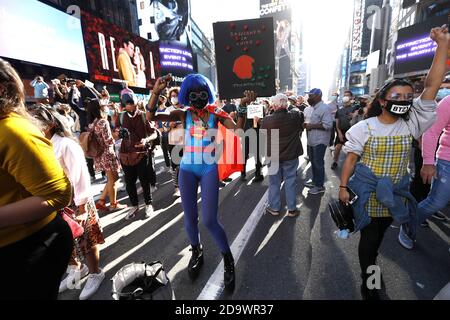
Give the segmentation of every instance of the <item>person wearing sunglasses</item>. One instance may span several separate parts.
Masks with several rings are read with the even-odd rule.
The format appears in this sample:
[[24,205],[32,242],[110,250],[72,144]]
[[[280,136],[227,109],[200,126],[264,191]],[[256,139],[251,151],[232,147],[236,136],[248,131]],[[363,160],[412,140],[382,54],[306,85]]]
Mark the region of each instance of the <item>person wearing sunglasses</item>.
[[184,123],[185,133],[185,140],[183,156],[181,160],[179,176],[179,184],[185,219],[185,226],[192,248],[192,255],[188,265],[188,274],[193,279],[197,278],[203,263],[203,250],[201,245],[198,224],[197,192],[199,184],[201,186],[202,210],[203,222],[212,235],[224,258],[224,282],[226,291],[232,291],[235,286],[235,275],[234,260],[224,228],[218,220],[219,181],[218,166],[215,160],[214,139],[210,129],[217,129],[219,121],[228,129],[244,128],[246,114],[246,107],[252,102],[256,100],[256,93],[247,90],[239,108],[238,124],[223,110],[210,104],[214,103],[216,97],[214,87],[207,78],[199,74],[190,74],[183,82],[179,94],[179,102],[188,108],[184,110],[174,110],[168,115],[155,115],[157,107],[157,98],[162,90],[164,90],[171,79],[171,75],[158,79],[153,89],[152,97],[148,104],[149,117],[151,121],[180,121]]
[[414,99],[414,88],[407,80],[395,79],[387,83],[380,91],[378,95],[382,111],[381,115],[360,122],[351,128],[346,135],[348,141],[344,147],[347,157],[342,171],[339,197],[342,202],[348,205],[350,196],[347,189],[349,186],[360,198],[352,205],[355,216],[355,231],[362,231],[358,250],[362,281],[361,292],[363,299],[379,299],[379,288],[369,286],[369,267],[376,265],[377,255],[386,231],[393,221],[401,226],[398,238],[401,245],[408,249],[413,249],[417,222],[417,202],[409,191],[410,176],[408,170],[412,141],[419,138],[426,130],[432,126],[436,118],[436,104],[435,99],[446,70],[446,62],[449,43],[449,34],[445,26],[431,29],[430,37],[438,44],[432,66],[426,78],[423,91],[419,98]]

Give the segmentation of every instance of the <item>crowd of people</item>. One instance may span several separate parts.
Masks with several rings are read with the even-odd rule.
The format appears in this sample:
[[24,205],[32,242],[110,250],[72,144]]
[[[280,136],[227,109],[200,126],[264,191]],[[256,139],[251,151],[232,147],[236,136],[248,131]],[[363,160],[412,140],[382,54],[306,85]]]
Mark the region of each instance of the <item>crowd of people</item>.
[[[349,187],[359,196],[353,205],[356,231],[362,231],[358,252],[362,276],[361,294],[364,299],[379,299],[379,290],[367,287],[368,267],[375,265],[381,243],[388,227],[395,221],[401,226],[398,240],[405,249],[413,249],[419,225],[426,227],[426,220],[433,215],[439,219],[447,218],[441,212],[449,203],[450,131],[450,96],[443,98],[436,110],[436,98],[445,75],[449,36],[446,28],[434,28],[430,36],[438,45],[432,66],[426,79],[423,92],[418,93],[408,81],[400,79],[390,81],[373,95],[356,96],[347,90],[341,100],[337,92],[330,103],[324,103],[322,90],[315,88],[298,97],[292,93],[278,94],[268,100],[246,90],[240,100],[220,100],[209,80],[200,74],[189,75],[179,87],[170,87],[171,75],[156,80],[148,103],[138,101],[133,91],[124,84],[119,103],[112,103],[106,86],[99,92],[89,82],[66,78],[54,80],[49,87],[39,75],[31,84],[35,89],[36,104],[26,105],[23,82],[8,62],[0,59],[0,224],[0,260],[12,262],[0,265],[0,273],[9,275],[0,289],[0,299],[46,298],[55,300],[59,293],[75,287],[82,278],[89,278],[79,297],[84,300],[93,296],[105,278],[101,265],[99,246],[105,242],[98,214],[126,210],[125,220],[132,220],[139,214],[138,177],[144,198],[146,218],[151,219],[154,213],[152,192],[156,189],[158,175],[155,169],[155,148],[162,148],[165,169],[172,174],[174,200],[181,197],[186,231],[193,253],[186,269],[193,280],[197,278],[204,262],[198,226],[197,189],[201,187],[203,223],[211,234],[224,259],[224,288],[232,291],[235,286],[235,266],[225,229],[218,220],[219,189],[232,180],[228,177],[219,178],[217,163],[209,163],[206,158],[215,156],[215,150],[208,147],[215,141],[206,132],[223,126],[230,130],[256,130],[257,150],[250,152],[249,138],[242,139],[244,163],[240,181],[247,181],[246,165],[251,153],[256,159],[255,184],[264,181],[263,168],[267,162],[269,171],[269,197],[267,213],[276,217],[282,213],[281,193],[283,181],[289,218],[299,216],[297,179],[300,156],[306,151],[306,158],[311,164],[312,179],[304,184],[312,197],[326,192],[325,159],[328,148],[334,152],[331,170],[336,170],[342,162],[342,150],[345,154],[338,197],[345,205],[350,205]],[[63,216],[68,214],[85,229],[83,235],[75,240]],[[91,187],[98,173],[102,173],[106,186],[95,204]],[[252,104],[263,105],[263,118],[247,119],[247,107]],[[129,206],[118,202],[117,195],[121,176],[124,180],[129,199]],[[262,157],[260,129],[267,132],[267,157]],[[415,173],[413,180],[408,173],[411,150],[415,153]],[[301,136],[305,133],[307,142],[304,150]],[[39,290],[21,290],[31,285]]]

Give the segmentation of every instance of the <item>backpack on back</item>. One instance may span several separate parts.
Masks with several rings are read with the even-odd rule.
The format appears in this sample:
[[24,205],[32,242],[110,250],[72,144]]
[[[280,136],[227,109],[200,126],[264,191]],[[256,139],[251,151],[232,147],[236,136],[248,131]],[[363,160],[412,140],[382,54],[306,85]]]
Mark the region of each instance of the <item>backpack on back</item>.
[[95,158],[99,157],[103,154],[105,150],[104,146],[99,140],[97,136],[94,131],[95,126],[97,122],[98,121],[94,122],[94,123],[93,127],[88,129],[88,131],[81,134],[79,139],[80,143],[81,146],[87,158]]

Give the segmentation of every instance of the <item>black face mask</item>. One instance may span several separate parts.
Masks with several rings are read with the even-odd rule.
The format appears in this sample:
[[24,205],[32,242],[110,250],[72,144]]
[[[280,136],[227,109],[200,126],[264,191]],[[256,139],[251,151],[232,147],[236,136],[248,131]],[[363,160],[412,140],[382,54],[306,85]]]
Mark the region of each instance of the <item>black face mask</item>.
[[308,98],[310,99],[308,99],[308,103],[310,106],[314,106],[316,103],[315,99]]
[[202,110],[203,109],[208,105],[208,100],[201,100],[199,99],[195,101],[190,101],[191,106],[195,107],[194,108]]
[[402,101],[386,100],[386,104],[385,109],[391,114],[397,117],[405,118],[408,119],[409,117],[409,113],[413,103],[413,101]]

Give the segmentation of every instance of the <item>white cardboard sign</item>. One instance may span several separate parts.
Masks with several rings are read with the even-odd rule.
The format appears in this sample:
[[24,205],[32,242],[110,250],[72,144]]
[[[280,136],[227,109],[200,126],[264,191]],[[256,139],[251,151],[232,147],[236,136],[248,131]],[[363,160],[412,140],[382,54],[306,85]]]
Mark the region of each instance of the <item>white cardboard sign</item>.
[[247,118],[250,119],[258,118],[262,119],[264,117],[263,110],[263,105],[249,105],[247,108]]

